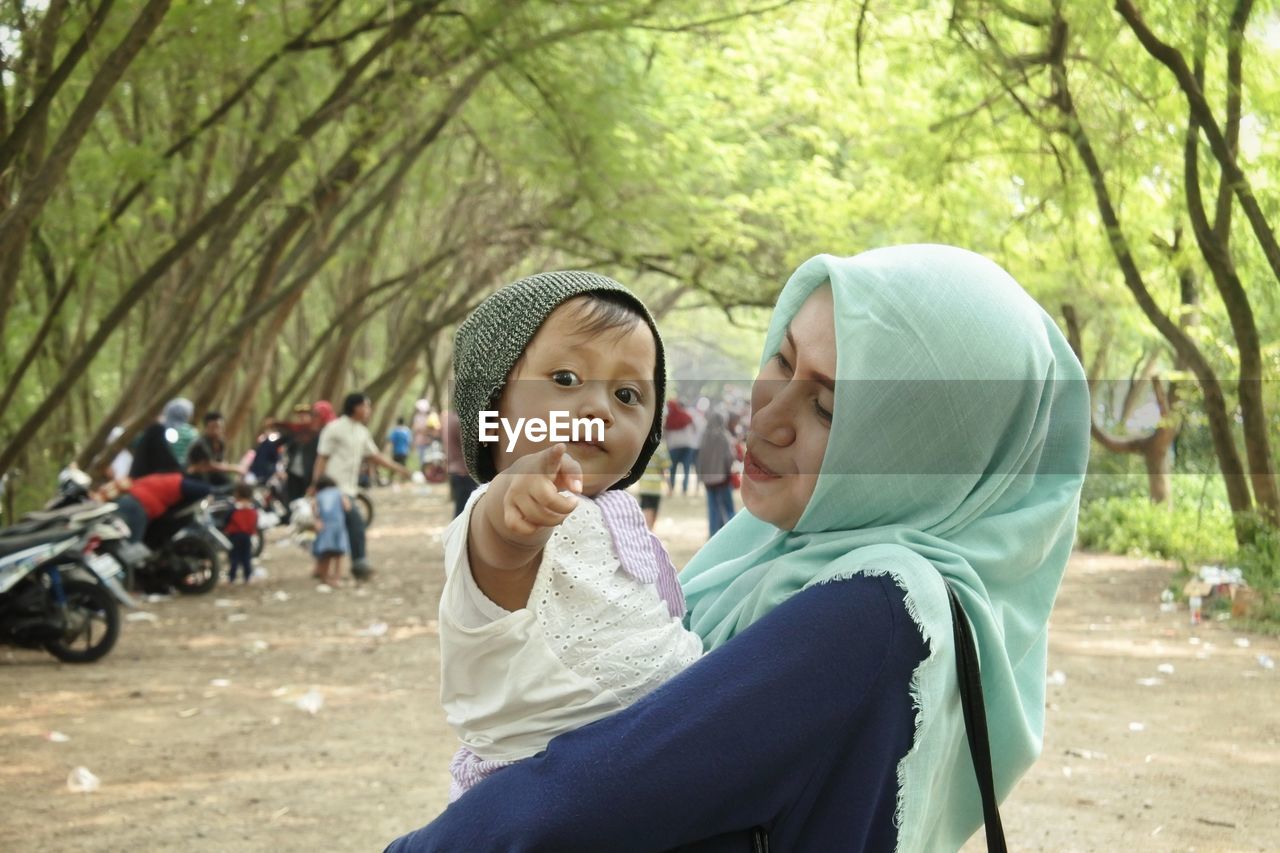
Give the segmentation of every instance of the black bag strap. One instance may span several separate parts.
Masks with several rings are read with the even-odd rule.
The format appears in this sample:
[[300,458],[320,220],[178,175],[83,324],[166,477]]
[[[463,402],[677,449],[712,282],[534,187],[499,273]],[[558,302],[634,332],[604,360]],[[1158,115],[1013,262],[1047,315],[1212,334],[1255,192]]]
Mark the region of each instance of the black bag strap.
[[988,850],[994,853],[1006,853],[1007,849],[996,798],[986,717],[981,685],[979,661],[970,623],[951,585],[947,584],[953,623],[957,673],[963,714],[970,751],[981,795]]

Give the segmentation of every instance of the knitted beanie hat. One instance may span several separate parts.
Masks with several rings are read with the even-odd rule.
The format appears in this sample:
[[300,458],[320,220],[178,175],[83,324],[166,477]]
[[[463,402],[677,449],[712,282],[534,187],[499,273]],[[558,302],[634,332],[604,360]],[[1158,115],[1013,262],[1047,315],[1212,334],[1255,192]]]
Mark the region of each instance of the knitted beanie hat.
[[624,286],[608,277],[586,271],[556,271],[527,276],[504,287],[487,297],[457,329],[454,340],[454,406],[460,421],[463,452],[471,476],[479,483],[489,482],[497,473],[491,455],[479,443],[479,412],[494,409],[513,368],[546,318],[561,304],[574,297],[595,292],[618,294],[632,304],[654,334],[656,347],[655,386],[656,395],[654,420],[649,434],[628,475],[610,488],[625,488],[638,480],[660,441],[665,389],[665,364],[663,344],[655,322],[642,302]]

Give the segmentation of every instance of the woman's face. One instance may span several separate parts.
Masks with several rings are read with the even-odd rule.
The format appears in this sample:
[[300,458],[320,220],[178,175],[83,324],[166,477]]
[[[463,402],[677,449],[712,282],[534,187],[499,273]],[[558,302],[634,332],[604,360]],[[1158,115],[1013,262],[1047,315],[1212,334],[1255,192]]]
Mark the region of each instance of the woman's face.
[[814,491],[829,438],[835,396],[836,350],[831,285],[823,284],[810,295],[793,318],[777,354],[766,365],[752,387],[752,413],[742,487],[743,503],[753,515],[782,529],[793,530]]

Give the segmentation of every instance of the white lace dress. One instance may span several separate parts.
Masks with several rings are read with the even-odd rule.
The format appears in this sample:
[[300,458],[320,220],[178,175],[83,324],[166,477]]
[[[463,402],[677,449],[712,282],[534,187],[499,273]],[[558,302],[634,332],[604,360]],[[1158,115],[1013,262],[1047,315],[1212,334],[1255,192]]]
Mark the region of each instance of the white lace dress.
[[599,507],[585,498],[550,537],[526,608],[508,612],[482,595],[471,574],[466,545],[470,514],[486,487],[479,488],[444,535],[446,580],[440,603],[441,687],[447,719],[463,745],[452,765],[455,797],[494,769],[541,752],[553,737],[603,717],[632,703],[695,661],[702,653],[701,640],[672,615],[653,583],[642,583],[623,570]]

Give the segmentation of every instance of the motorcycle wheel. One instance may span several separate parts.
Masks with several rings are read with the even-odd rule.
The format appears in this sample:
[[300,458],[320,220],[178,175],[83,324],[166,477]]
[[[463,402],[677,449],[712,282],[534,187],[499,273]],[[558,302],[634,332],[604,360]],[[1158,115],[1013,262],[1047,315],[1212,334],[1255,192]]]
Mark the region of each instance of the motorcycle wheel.
[[176,588],[182,594],[191,595],[208,593],[217,585],[219,573],[219,559],[217,549],[212,543],[202,537],[190,537],[173,542],[168,550],[180,565],[176,574]]
[[63,578],[63,587],[66,599],[68,624],[63,636],[45,643],[45,649],[61,661],[71,663],[89,663],[99,660],[113,648],[118,638],[120,627],[120,615],[117,603],[105,586],[95,582]]
[[371,526],[374,516],[374,509],[372,501],[369,496],[363,493],[359,493],[356,497],[358,510],[364,522],[366,529]]

